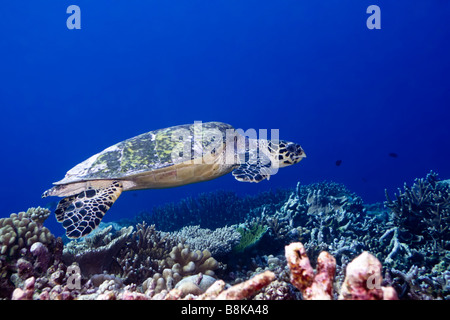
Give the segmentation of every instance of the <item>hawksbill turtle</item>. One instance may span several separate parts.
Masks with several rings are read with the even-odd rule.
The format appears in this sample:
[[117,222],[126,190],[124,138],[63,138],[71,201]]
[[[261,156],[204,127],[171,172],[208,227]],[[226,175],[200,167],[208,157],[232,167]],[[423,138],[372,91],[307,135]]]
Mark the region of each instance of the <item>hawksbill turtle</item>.
[[62,223],[69,238],[77,238],[87,235],[98,226],[103,217],[123,191],[174,187],[214,179],[231,172],[238,181],[251,182],[259,182],[270,177],[280,168],[297,163],[305,157],[303,149],[297,144],[281,140],[253,139],[234,129],[231,125],[219,122],[209,122],[180,125],[148,132],[118,143],[94,155],[68,171],[63,179],[54,183],[55,186],[43,193],[42,197],[53,196],[65,197],[58,203],[55,213],[57,221]]

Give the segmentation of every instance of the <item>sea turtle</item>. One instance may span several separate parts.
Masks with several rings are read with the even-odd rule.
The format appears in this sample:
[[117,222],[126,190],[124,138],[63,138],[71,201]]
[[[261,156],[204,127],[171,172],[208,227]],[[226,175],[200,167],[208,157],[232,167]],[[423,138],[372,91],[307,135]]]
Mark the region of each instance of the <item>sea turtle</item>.
[[97,227],[103,217],[123,191],[143,189],[169,188],[213,179],[231,172],[238,181],[259,182],[273,175],[279,168],[297,163],[306,155],[299,145],[292,142],[250,138],[239,130],[235,130],[231,125],[219,122],[196,123],[181,125],[148,132],[118,143],[89,158],[68,171],[63,179],[54,183],[54,187],[44,192],[42,197],[53,196],[64,197],[59,203],[55,211],[57,221],[62,223],[69,238],[78,238],[88,234]]

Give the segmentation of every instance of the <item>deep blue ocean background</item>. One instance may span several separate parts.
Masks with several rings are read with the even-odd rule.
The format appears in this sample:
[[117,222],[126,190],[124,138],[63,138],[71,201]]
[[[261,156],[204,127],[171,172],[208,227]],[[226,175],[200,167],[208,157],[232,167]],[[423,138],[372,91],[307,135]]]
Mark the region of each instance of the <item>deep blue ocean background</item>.
[[[0,120],[2,185],[0,195],[0,218],[36,206],[45,206],[59,198],[40,199],[41,194],[75,165],[112,144],[151,130],[197,121],[222,121],[243,129],[279,129],[281,138],[301,144],[308,157],[299,164],[282,170],[268,181],[257,184],[239,183],[230,175],[209,182],[172,189],[128,192],[123,194],[105,217],[105,221],[130,218],[157,205],[205,192],[223,189],[236,191],[239,195],[254,194],[264,190],[295,187],[298,181],[305,184],[327,180],[342,183],[369,203],[385,201],[384,189],[392,194],[401,186],[434,170],[444,179],[450,178],[450,22],[450,2],[440,0],[418,1],[314,1],[236,0],[110,1],[1,1],[0,6]],[[81,8],[81,30],[70,30],[66,27],[67,7],[73,3]],[[366,8],[373,3],[381,7],[381,30],[368,30]],[[63,230],[53,216],[45,222],[55,234],[62,234]]]

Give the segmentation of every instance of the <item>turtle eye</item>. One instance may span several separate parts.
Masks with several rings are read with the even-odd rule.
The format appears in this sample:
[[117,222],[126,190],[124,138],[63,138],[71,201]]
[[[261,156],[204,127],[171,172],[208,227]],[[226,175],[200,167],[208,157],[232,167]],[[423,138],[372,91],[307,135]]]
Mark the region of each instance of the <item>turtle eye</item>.
[[297,148],[295,144],[291,143],[286,146],[287,151],[292,153],[296,152]]

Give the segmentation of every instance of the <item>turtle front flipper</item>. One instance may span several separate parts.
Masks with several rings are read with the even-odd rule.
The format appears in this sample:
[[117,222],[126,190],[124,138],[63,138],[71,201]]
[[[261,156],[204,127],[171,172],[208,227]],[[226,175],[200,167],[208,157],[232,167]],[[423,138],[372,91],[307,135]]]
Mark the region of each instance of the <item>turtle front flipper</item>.
[[87,235],[97,227],[105,214],[121,194],[123,189],[121,181],[112,181],[110,184],[102,187],[91,186],[84,191],[78,194],[64,198],[60,201],[55,211],[57,221],[61,222],[66,231],[67,238],[78,238]]
[[270,160],[266,155],[253,153],[253,155],[251,151],[245,155],[245,162],[241,163],[232,173],[236,180],[243,182],[259,182],[265,179],[269,179],[272,172],[272,164]]

